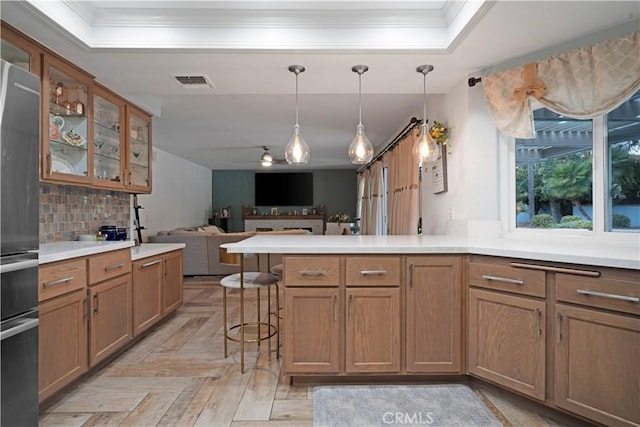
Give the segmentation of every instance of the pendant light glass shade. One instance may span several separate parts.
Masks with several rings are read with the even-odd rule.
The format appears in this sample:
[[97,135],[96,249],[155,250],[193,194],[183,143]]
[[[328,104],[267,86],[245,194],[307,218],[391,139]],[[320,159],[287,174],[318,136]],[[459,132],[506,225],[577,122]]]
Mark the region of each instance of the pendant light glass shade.
[[308,163],[310,156],[310,150],[309,146],[303,138],[298,121],[298,75],[305,71],[305,67],[301,65],[292,65],[287,69],[296,75],[296,106],[295,106],[296,122],[294,128],[294,134],[288,143],[285,149],[285,158],[288,164],[303,165]]
[[416,68],[416,71],[423,74],[423,122],[421,126],[421,133],[419,138],[414,147],[414,153],[419,159],[419,163],[422,164],[435,161],[440,155],[440,146],[433,140],[429,134],[429,131],[427,123],[426,110],[426,75],[435,68],[431,65],[422,65]]
[[262,155],[260,159],[260,165],[264,167],[268,167],[272,166],[273,162],[273,158],[269,151],[271,147],[269,146],[262,146],[265,151]]
[[428,127],[424,122],[421,126],[421,133],[419,138],[415,145],[414,154],[418,157],[421,164],[432,162],[438,159],[440,153],[440,149],[438,144],[429,136]]
[[352,67],[352,71],[358,74],[359,84],[359,124],[357,125],[356,134],[349,147],[348,154],[352,164],[364,164],[369,163],[372,159],[374,154],[374,150],[372,145],[364,133],[364,127],[362,123],[361,94],[361,82],[362,74],[368,70],[368,66],[364,65],[356,65]]

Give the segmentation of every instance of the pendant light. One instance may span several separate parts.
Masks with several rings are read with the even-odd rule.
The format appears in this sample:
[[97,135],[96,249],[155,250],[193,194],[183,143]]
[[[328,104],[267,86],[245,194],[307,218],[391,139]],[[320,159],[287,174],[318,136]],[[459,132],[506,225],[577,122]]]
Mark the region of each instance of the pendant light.
[[359,84],[359,123],[357,126],[356,135],[350,144],[348,153],[352,164],[365,164],[371,161],[373,157],[374,150],[372,145],[364,133],[364,129],[361,118],[362,118],[361,109],[361,82],[362,74],[368,71],[369,67],[365,65],[356,65],[352,67],[352,71],[358,74]]
[[296,101],[295,114],[296,120],[294,128],[294,134],[288,143],[285,149],[285,158],[288,164],[303,165],[308,163],[310,155],[310,150],[309,146],[304,139],[300,131],[300,127],[298,121],[298,75],[305,71],[305,67],[301,65],[292,65],[288,67],[289,71],[295,74],[296,78]]
[[427,123],[426,108],[426,75],[435,68],[431,65],[421,65],[416,68],[416,71],[423,74],[423,119],[421,127],[421,134],[414,148],[414,153],[419,159],[420,165],[437,160],[440,154],[440,146],[430,137]]

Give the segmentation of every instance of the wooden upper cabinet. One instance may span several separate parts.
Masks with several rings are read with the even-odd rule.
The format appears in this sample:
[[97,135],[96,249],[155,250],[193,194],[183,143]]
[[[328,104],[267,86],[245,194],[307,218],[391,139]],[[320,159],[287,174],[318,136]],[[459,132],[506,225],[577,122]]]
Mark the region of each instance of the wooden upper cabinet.
[[95,85],[94,89],[92,122],[93,120],[93,185],[100,187],[119,189],[125,189],[125,142],[123,129],[120,125],[124,123],[125,113],[125,102],[116,95],[99,85]]
[[152,175],[151,164],[152,166],[151,123],[151,116],[141,110],[127,104],[126,111],[126,136],[128,153],[127,156],[127,189],[132,192],[137,193],[151,193],[152,186],[151,181]]
[[2,22],[1,27],[1,39],[0,52],[1,58],[8,62],[18,66],[40,77],[42,71],[41,66],[42,49],[8,25]]
[[42,88],[41,101],[42,122],[41,137],[42,179],[49,181],[83,184],[90,184],[93,161],[93,149],[92,124],[88,117],[92,106],[92,93],[93,87],[92,76],[51,55],[44,55],[43,62]]

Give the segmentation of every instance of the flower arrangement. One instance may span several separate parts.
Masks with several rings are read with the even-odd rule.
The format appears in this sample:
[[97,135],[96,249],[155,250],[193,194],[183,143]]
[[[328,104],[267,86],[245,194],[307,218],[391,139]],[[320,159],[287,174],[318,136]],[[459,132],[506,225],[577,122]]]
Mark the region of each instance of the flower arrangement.
[[328,222],[337,222],[338,224],[343,223],[348,223],[352,222],[352,220],[351,216],[347,213],[335,213],[329,217],[327,221]]
[[451,148],[448,142],[449,134],[451,129],[447,127],[439,121],[434,121],[434,123],[430,129],[429,134],[434,141],[443,145],[448,145],[449,150]]

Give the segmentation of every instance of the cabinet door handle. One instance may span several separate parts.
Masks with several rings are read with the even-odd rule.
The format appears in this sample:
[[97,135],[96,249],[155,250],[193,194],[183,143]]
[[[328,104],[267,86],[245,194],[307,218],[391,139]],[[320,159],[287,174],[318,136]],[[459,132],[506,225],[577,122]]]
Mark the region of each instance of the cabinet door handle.
[[62,284],[70,281],[76,278],[74,276],[70,276],[64,278],[49,282],[43,284],[44,289],[45,288],[53,286]]
[[614,294],[588,290],[581,289],[577,289],[577,294],[592,296],[602,297],[604,298],[620,300],[636,303],[640,302],[640,298]]
[[414,268],[413,264],[409,264],[409,284],[410,288],[413,288],[413,272]]
[[352,293],[349,297],[349,319],[352,319],[353,303],[353,295]]
[[99,293],[96,293],[93,298],[94,298],[94,313],[98,313],[99,311]]
[[333,298],[334,317],[334,321],[336,321],[338,320],[337,311],[337,295],[334,295]]
[[152,266],[160,263],[162,261],[160,260],[155,260],[157,261],[153,261],[145,263],[141,265],[141,268],[144,268]]
[[562,315],[561,313],[557,313],[557,340],[559,343],[562,338],[561,326],[562,322]]
[[168,270],[167,266],[168,264],[168,260],[166,259],[164,259],[164,277],[166,278],[168,274]]
[[124,262],[122,262],[120,263],[105,267],[104,269],[105,271],[109,271],[117,269],[124,267]]
[[540,337],[541,337],[542,333],[542,312],[540,309],[536,309],[537,323],[537,336]]
[[383,275],[387,274],[387,271],[385,270],[362,270],[361,269],[360,274],[364,276],[375,275]]
[[324,270],[303,270],[298,273],[302,276],[325,276],[326,274]]
[[519,279],[514,279],[495,276],[486,275],[482,275],[482,278],[487,280],[494,281],[509,283],[520,285],[524,284],[524,281]]

